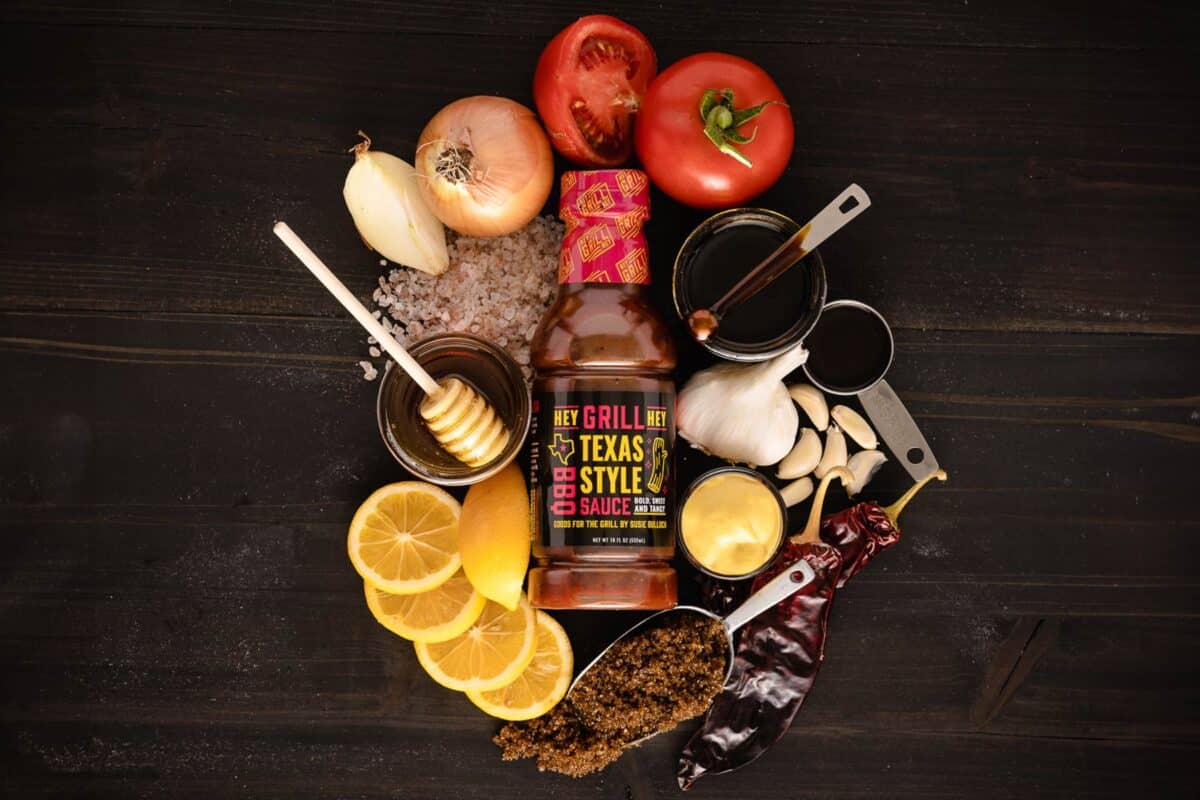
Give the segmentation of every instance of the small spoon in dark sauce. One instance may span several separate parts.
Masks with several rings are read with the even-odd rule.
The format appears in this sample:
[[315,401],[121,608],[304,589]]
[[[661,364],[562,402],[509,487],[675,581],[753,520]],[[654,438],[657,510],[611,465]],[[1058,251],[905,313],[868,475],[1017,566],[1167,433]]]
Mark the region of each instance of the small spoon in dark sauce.
[[865,191],[856,184],[851,184],[839,196],[747,273],[720,298],[708,308],[695,310],[687,317],[687,323],[696,340],[703,342],[715,333],[723,316],[731,309],[751,298],[814,250],[831,236],[869,207],[871,202]]

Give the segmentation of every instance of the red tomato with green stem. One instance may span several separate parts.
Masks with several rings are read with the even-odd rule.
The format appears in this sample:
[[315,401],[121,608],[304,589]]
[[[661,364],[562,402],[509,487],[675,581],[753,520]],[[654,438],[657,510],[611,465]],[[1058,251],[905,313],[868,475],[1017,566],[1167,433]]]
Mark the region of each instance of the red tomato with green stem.
[[794,142],[794,129],[789,107],[778,87],[764,70],[746,59],[727,54],[711,52],[688,56],[662,72],[648,88],[635,134],[637,155],[652,181],[669,196],[686,205],[706,209],[738,206],[765,191],[781,177],[789,162]]
[[632,153],[634,126],[647,87],[657,70],[656,56],[647,38],[631,25],[608,15],[593,15],[580,18],[553,38],[540,56],[534,78],[535,103],[555,149],[571,161],[587,166],[612,167],[628,161]]

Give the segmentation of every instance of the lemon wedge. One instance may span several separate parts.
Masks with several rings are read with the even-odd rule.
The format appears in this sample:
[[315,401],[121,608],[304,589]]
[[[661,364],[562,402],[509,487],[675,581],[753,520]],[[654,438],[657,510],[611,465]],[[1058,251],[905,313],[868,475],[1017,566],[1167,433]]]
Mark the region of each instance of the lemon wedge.
[[459,527],[459,545],[464,573],[481,594],[510,610],[516,609],[520,600],[530,553],[530,531],[529,498],[522,472],[516,464],[510,464],[495,475],[470,487],[463,503]]

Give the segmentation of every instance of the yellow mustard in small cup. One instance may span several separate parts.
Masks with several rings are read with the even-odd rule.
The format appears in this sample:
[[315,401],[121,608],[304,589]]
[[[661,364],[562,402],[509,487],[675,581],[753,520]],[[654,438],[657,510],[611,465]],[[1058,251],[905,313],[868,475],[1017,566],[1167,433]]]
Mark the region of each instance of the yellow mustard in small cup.
[[690,487],[681,505],[678,532],[683,552],[697,568],[714,577],[733,579],[750,577],[765,568],[775,556],[782,544],[786,517],[786,507],[776,488],[755,471],[740,467],[724,467],[704,473]]

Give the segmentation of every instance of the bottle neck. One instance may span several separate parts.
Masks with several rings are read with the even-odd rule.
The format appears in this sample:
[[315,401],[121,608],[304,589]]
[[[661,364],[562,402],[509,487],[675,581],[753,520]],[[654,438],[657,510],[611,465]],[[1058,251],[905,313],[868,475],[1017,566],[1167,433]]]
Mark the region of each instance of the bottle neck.
[[648,284],[650,280],[648,251],[643,226],[649,215],[649,180],[641,171],[625,169],[569,172],[563,174],[559,215],[567,225],[560,254],[558,277],[561,284],[588,283],[627,284]]
[[669,373],[676,365],[676,356],[669,328],[654,308],[647,286],[639,284],[570,282],[560,285],[558,297],[542,320],[531,344],[531,364],[539,374],[582,369],[595,370]]
[[611,236],[605,227],[598,227],[591,229],[599,232],[598,236],[568,237],[564,239],[563,248],[560,258],[559,285],[646,285],[650,284],[649,259],[644,236],[621,238]]
[[559,284],[559,295],[577,294],[585,290],[596,290],[600,292],[610,292],[616,294],[637,295],[648,294],[650,284],[634,283],[592,282],[568,282]]

